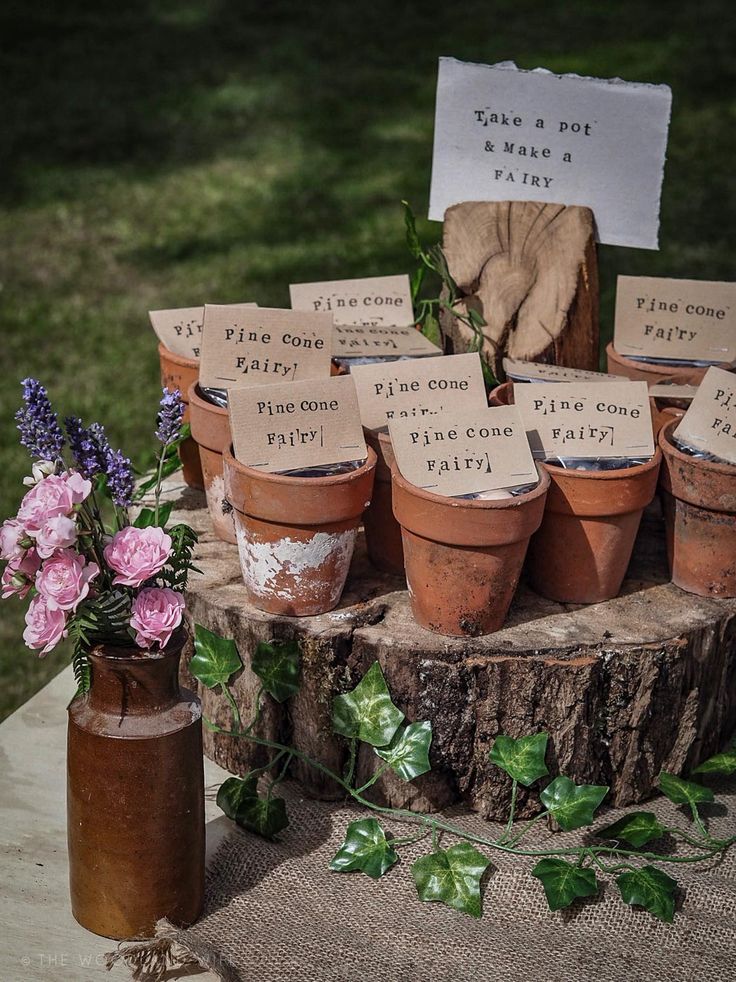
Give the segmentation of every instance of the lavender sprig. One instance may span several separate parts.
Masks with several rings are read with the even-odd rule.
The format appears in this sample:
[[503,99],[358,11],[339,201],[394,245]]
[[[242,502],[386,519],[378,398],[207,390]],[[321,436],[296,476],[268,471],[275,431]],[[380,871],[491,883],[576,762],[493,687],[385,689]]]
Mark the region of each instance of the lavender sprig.
[[56,414],[53,410],[45,388],[37,379],[27,378],[22,381],[24,406],[18,410],[15,417],[20,435],[20,442],[29,452],[32,457],[41,460],[55,461],[60,459],[65,440]]
[[184,410],[184,405],[179,390],[170,391],[163,389],[163,394],[160,403],[158,418],[158,426],[155,434],[158,440],[166,447],[175,442],[180,435]]
[[77,417],[68,417],[64,420],[69,441],[69,445],[77,467],[86,478],[90,479],[106,470],[106,462],[111,449],[103,428],[99,423],[93,423],[87,429],[82,425],[82,421]]
[[105,465],[108,492],[115,505],[124,509],[131,505],[133,498],[135,482],[132,463],[120,450],[113,451],[108,448]]

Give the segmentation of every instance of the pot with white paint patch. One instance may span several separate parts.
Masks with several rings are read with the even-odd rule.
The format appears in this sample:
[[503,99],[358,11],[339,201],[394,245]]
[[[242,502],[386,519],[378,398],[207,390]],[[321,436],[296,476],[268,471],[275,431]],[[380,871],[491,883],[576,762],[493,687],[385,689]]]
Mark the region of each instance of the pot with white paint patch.
[[229,506],[226,502],[223,468],[223,452],[229,446],[231,441],[228,410],[205,400],[196,383],[190,386],[188,394],[192,436],[198,446],[207,504],[215,535],[222,540],[234,544],[236,540],[233,518]]
[[369,446],[367,460],[358,468],[345,473],[322,477],[301,477],[270,473],[249,467],[236,460],[230,447],[224,454],[225,493],[232,506],[244,583],[249,600],[256,608],[272,613],[293,616],[312,616],[331,610],[338,604],[344,588],[362,515],[371,502],[376,462],[376,453]]

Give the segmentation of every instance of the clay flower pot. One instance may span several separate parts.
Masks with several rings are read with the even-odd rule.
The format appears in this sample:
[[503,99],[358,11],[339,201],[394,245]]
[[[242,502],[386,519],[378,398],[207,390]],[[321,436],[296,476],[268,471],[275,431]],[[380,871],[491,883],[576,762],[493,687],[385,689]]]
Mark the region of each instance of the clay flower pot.
[[[607,371],[611,374],[622,376],[634,380],[643,380],[650,384],[666,382],[697,385],[701,383],[709,366],[670,365],[644,362],[631,359],[615,351],[613,344],[609,343],[606,348],[607,364]],[[730,371],[731,365],[722,363],[717,366]]]
[[[199,364],[197,360],[175,355],[160,342],[158,348],[159,353],[162,387],[170,391],[178,389],[185,405],[183,423],[190,423],[188,395],[189,389],[197,381],[199,374]],[[182,464],[184,481],[188,486],[203,490],[204,484],[198,449],[193,438],[188,438],[180,445],[179,454]]]
[[507,406],[514,403],[513,387],[514,385],[513,381],[509,380],[493,388],[489,394],[489,406]]
[[186,634],[180,629],[162,653],[151,654],[128,648],[102,646],[91,654],[91,687],[88,693],[76,696],[69,706],[67,806],[71,905],[75,919],[92,933],[116,939],[153,936],[156,922],[163,917],[182,927],[195,921],[203,908],[205,841],[201,707],[195,693],[179,687],[178,665]]
[[232,505],[244,583],[249,600],[257,608],[271,613],[298,616],[317,615],[333,609],[339,602],[347,577],[362,513],[370,504],[376,464],[376,453],[368,447],[368,458],[362,466],[346,473],[324,477],[301,477],[267,473],[244,465],[235,459],[230,448],[224,455],[225,485],[228,498]]
[[370,560],[376,568],[393,575],[404,576],[404,561],[401,528],[393,513],[391,470],[394,460],[393,450],[389,433],[377,433],[364,429],[365,441],[376,452],[377,462],[372,500],[363,517],[367,549]]
[[189,395],[192,435],[198,446],[204,481],[204,486],[209,513],[215,534],[219,539],[233,544],[237,542],[232,515],[226,500],[223,466],[223,453],[231,442],[229,415],[227,410],[206,400],[200,394],[196,383],[190,386]]
[[702,596],[722,598],[736,598],[736,465],[697,459],[682,452],[672,443],[672,434],[678,421],[674,420],[663,426],[658,439],[663,456],[663,464],[660,478],[667,537],[667,549],[672,581],[683,590]]
[[541,524],[549,481],[548,475],[540,469],[540,484],[527,494],[500,499],[471,500],[441,496],[406,482],[395,463],[392,470],[394,512],[402,530],[406,574],[413,615],[422,627],[441,635],[474,637],[489,634],[501,628],[517,586],[530,537]]
[[531,586],[540,595],[559,602],[587,604],[613,599],[620,590],[631,555],[644,508],[654,498],[662,453],[657,449],[653,458],[643,464],[611,471],[593,471],[571,470],[545,463],[544,467],[551,479],[543,523],[530,544],[527,566]]

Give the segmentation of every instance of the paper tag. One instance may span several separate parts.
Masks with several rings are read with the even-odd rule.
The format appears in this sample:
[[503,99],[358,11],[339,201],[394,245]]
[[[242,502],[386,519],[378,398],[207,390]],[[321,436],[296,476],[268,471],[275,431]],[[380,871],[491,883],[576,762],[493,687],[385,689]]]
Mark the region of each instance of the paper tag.
[[736,360],[736,283],[645,277],[619,276],[617,283],[614,342],[615,350],[621,354],[666,359],[731,362]]
[[281,382],[326,377],[330,374],[332,324],[332,314],[315,313],[240,305],[207,305],[204,309],[200,372],[200,386],[230,389]]
[[204,306],[149,311],[149,318],[153,329],[160,342],[171,352],[182,357],[199,359],[200,355],[201,338],[204,313]]
[[507,488],[537,482],[538,476],[517,406],[486,408],[479,410],[468,409],[463,402],[455,398],[439,419],[396,419],[389,422],[389,431],[398,468],[405,479],[418,487],[446,496],[468,494]]
[[604,384],[571,382],[561,386],[517,386],[514,391],[515,403],[519,408],[534,456],[538,458],[576,458],[651,457],[654,452],[652,421],[647,384],[642,381],[618,381]]
[[362,325],[367,326],[384,325],[397,326],[412,325],[414,321],[413,309],[408,274],[296,284],[289,285],[292,309],[333,314],[335,325]]
[[355,382],[363,425],[368,429],[375,430],[386,426],[391,420],[427,418],[441,414],[450,406],[461,405],[471,411],[480,412],[488,406],[480,359],[476,352],[421,361],[394,362],[385,364],[357,365],[351,369],[351,376]]
[[710,367],[701,383],[689,408],[674,431],[674,435],[682,442],[693,447],[710,453],[728,462],[736,464],[736,375],[716,367]]
[[621,381],[621,376],[577,369],[548,364],[523,361],[506,357],[503,360],[503,367],[505,374],[513,380],[539,382],[598,381]]
[[229,394],[229,412],[234,451],[237,460],[247,465],[264,471],[273,472],[366,459],[367,452],[359,415],[356,391],[351,376],[338,376],[318,381],[313,380],[231,390]]
[[663,398],[669,398],[683,400],[692,400],[698,390],[698,386],[686,384],[675,384],[657,383],[649,387],[649,393],[650,397]]
[[333,357],[350,358],[370,356],[401,357],[401,356],[422,357],[443,355],[442,350],[433,344],[419,331],[413,326],[389,326],[335,325],[333,334],[332,349]]
[[448,206],[465,201],[527,200],[587,206],[593,210],[600,242],[653,249],[658,246],[659,205],[672,94],[668,86],[630,83],[617,79],[606,80],[569,75],[555,75],[544,70],[524,71],[509,63],[490,66],[441,58],[439,63],[429,219],[441,221]]

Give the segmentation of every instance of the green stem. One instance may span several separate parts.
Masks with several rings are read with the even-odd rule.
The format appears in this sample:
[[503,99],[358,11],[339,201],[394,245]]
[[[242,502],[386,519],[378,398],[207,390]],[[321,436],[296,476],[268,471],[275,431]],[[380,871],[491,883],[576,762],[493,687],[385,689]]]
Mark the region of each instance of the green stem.
[[354,793],[353,784],[353,780],[355,768],[357,751],[357,739],[351,737],[349,747],[349,759],[343,783],[347,790],[352,794]]
[[714,841],[707,830],[701,818],[696,804],[690,801],[690,808],[694,823],[699,832],[706,842],[710,844]]
[[543,811],[536,816],[522,829],[513,837],[508,842],[509,845],[516,845],[534,826],[537,823],[542,819],[547,817],[549,813],[548,811]]
[[[239,709],[233,696],[229,688],[225,683],[221,683],[221,689],[230,707],[233,718],[234,735],[237,736],[245,735],[245,733],[241,734],[241,718]],[[209,724],[214,728],[217,724]],[[258,703],[261,702],[259,698]],[[253,723],[251,727],[255,724]]]
[[356,793],[360,794],[376,783],[389,767],[389,763],[384,763],[365,784],[356,790]]
[[518,784],[517,779],[512,779],[512,786],[509,815],[504,833],[501,837],[500,841],[504,841],[508,840],[514,823],[516,803],[517,802]]
[[154,524],[158,527],[159,519],[159,512],[162,478],[163,468],[166,452],[166,447],[163,446],[159,455],[159,458],[155,488],[155,497]]

